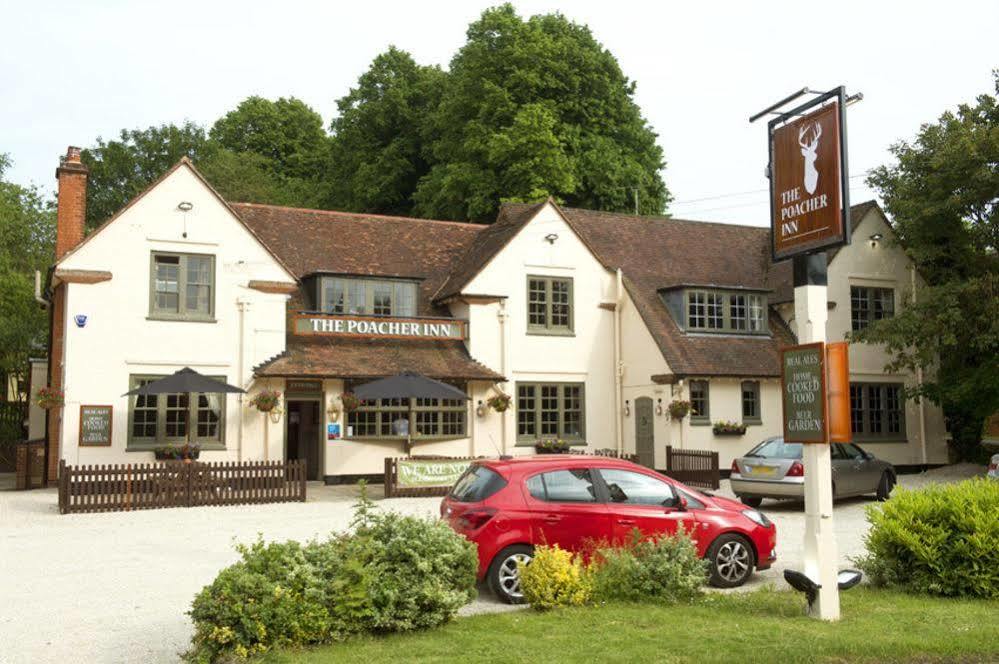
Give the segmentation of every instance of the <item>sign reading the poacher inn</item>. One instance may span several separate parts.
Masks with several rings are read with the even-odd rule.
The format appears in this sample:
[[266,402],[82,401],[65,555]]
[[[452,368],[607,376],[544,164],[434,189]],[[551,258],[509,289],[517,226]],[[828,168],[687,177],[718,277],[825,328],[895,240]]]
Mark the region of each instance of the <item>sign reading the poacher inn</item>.
[[840,128],[840,105],[837,100],[816,111],[773,130],[771,135],[772,229],[773,255],[777,260],[843,243],[845,236],[841,190],[843,173],[841,159]]
[[466,334],[466,321],[453,319],[391,318],[372,316],[302,314],[295,317],[294,324],[295,333],[301,335],[317,335],[392,339],[463,340]]
[[813,343],[784,348],[781,352],[782,375],[781,380],[784,440],[788,442],[815,443],[827,443],[826,408],[825,352],[823,343]]

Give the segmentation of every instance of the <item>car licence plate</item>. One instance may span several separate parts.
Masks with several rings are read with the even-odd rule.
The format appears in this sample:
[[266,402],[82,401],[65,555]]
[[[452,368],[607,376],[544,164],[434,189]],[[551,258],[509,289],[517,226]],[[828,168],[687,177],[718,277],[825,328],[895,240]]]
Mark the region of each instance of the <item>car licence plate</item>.
[[758,465],[758,466],[749,466],[750,473],[749,474],[753,476],[764,477],[771,477],[776,475],[777,468],[773,466]]

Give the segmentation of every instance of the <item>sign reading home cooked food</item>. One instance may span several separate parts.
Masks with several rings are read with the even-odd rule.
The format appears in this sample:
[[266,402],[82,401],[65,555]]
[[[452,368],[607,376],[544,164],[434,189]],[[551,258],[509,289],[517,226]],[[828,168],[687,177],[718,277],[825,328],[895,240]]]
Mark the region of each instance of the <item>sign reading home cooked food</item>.
[[[799,254],[808,253],[849,242],[848,197],[845,151],[843,145],[844,119],[842,93],[818,109],[786,124],[776,126],[780,119],[770,123],[772,253],[775,261]],[[819,103],[834,93],[828,93],[814,102]]]
[[397,486],[403,488],[432,487],[451,486],[458,480],[472,462],[465,460],[429,460],[399,459],[397,467]]
[[109,405],[80,405],[80,427],[79,446],[110,446],[112,442],[112,421],[113,407]]
[[789,347],[782,349],[781,354],[782,373],[781,378],[784,441],[789,442],[814,443],[828,443],[826,401],[825,355],[824,344],[820,342]]
[[294,328],[296,334],[372,338],[405,339],[421,339],[436,340],[445,339],[464,340],[466,333],[466,321],[453,319],[388,318],[384,317],[347,315],[299,315],[295,317]]

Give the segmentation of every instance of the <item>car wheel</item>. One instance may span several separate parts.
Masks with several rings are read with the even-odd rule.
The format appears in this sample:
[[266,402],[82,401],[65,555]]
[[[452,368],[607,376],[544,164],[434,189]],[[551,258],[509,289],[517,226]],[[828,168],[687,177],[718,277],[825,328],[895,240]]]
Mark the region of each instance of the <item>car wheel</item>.
[[738,534],[728,533],[720,536],[713,542],[708,551],[707,557],[710,567],[710,574],[709,581],[713,586],[721,588],[730,588],[740,586],[749,578],[755,567],[755,557],[752,546],[746,538]]
[[877,500],[881,502],[887,501],[894,485],[893,479],[889,472],[883,473],[877,486],[876,495]]
[[522,604],[525,600],[521,589],[518,563],[528,564],[533,558],[533,547],[526,545],[513,545],[502,550],[493,560],[487,574],[487,579],[490,589],[497,598],[509,604]]
[[748,496],[739,496],[740,501],[744,504],[750,507],[754,508],[758,508],[762,503],[762,497]]

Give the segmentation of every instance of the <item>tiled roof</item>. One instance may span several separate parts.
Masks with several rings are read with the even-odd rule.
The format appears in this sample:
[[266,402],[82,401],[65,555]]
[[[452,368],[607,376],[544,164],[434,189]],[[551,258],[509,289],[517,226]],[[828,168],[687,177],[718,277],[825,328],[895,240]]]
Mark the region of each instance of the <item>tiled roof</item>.
[[420,279],[418,315],[442,314],[442,310],[431,305],[432,296],[444,282],[452,268],[465,254],[475,238],[490,227],[474,224],[295,208],[234,202],[231,207],[265,244],[300,278],[319,272],[360,275],[406,277]]
[[289,336],[287,351],[255,368],[256,375],[264,377],[318,377],[363,378],[393,375],[406,371],[412,371],[428,377],[471,380],[504,381],[503,377],[471,358],[461,341],[422,341],[310,338]]

